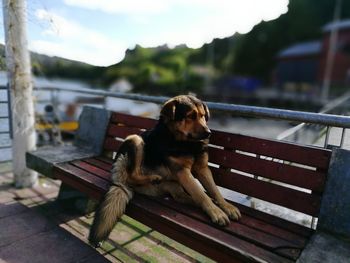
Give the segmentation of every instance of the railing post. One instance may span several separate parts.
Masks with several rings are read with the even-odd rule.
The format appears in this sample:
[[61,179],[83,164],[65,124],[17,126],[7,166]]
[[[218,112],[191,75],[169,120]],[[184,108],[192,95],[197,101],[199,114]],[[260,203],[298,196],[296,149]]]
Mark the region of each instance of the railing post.
[[329,138],[331,127],[329,126],[327,126],[326,131],[325,141],[324,144],[324,148],[327,148],[328,144]]
[[344,144],[345,137],[346,131],[345,127],[344,129],[343,127],[342,132],[340,144],[340,148],[343,148]]

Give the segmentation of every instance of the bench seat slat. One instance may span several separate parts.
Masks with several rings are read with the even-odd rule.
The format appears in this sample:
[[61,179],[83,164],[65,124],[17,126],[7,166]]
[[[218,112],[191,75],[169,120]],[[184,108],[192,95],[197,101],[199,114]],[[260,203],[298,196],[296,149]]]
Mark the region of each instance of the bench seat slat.
[[[252,226],[258,224],[262,222],[264,225],[264,221],[267,224],[272,225],[276,224],[274,231],[282,230],[279,236],[285,235],[289,235],[285,232],[283,230],[294,233],[294,238],[300,235],[307,238],[314,232],[308,228],[298,225],[294,223],[279,219],[275,220],[277,218],[256,210],[253,210],[244,206],[240,206],[239,204],[234,204],[240,207],[240,210],[244,211],[245,214],[249,214],[249,219],[254,217],[258,218],[250,225]],[[89,163],[108,172],[111,172],[112,164],[113,160],[108,158],[99,156],[100,157],[82,159],[82,161]]]
[[95,166],[104,170],[108,172],[110,172],[112,168],[112,163],[107,163],[97,158],[85,158],[87,159],[83,159],[83,161]]
[[76,160],[72,162],[69,163],[85,171],[93,174],[97,176],[110,182],[111,182],[111,173],[110,171],[108,172],[96,166],[92,165],[87,162],[78,160]]
[[[264,222],[249,215],[242,211],[242,218],[238,221],[234,221],[228,226],[222,229],[227,232],[231,233],[235,233],[237,227],[243,226],[246,228],[250,228],[256,231],[276,237],[276,239],[271,241],[270,248],[277,248],[284,244],[287,246],[300,247],[304,247],[310,235],[303,236],[280,228],[273,225],[269,223]],[[185,205],[177,202],[171,198],[154,198],[154,200],[168,207],[187,215],[200,220],[206,223],[215,225],[211,222],[209,218],[202,212],[200,208],[189,205]],[[251,208],[247,207],[246,208],[251,210]],[[237,203],[231,202],[235,205]],[[251,238],[254,239],[254,236]]]
[[103,193],[107,191],[110,185],[110,182],[104,179],[98,177],[90,173],[76,167],[69,163],[61,163],[55,165],[54,170],[54,174],[57,179],[61,180],[65,183],[72,187],[77,189],[96,199],[102,199]]
[[113,159],[103,156],[98,156],[94,158],[96,159],[106,163],[107,164],[108,164],[112,165],[114,161]]
[[263,139],[237,134],[233,134],[220,131],[213,131],[212,135],[210,139],[210,143],[216,145],[243,151],[262,155],[311,166],[323,169],[327,169],[328,168],[331,151],[314,147],[307,147],[285,142]]
[[[224,232],[216,227],[212,227],[207,224],[198,221],[181,213],[174,213],[174,211],[146,197],[139,197],[136,195],[128,207],[126,214],[127,214],[155,229],[179,241],[192,247],[198,246],[192,242],[199,242],[200,246],[196,249],[204,254],[209,255],[217,259],[221,259],[225,258],[229,255],[246,260],[248,260],[240,254],[242,253],[246,255],[247,251],[256,257],[259,257],[270,262],[289,262],[289,259],[280,256],[261,247],[251,244],[247,241],[241,239]],[[109,182],[89,172],[87,172],[69,163],[56,165],[55,172],[56,176],[64,182],[97,199],[101,199],[104,193],[107,191]],[[211,247],[216,247],[208,253],[208,246],[201,246],[206,243]],[[179,238],[176,233],[184,233],[183,237]],[[255,262],[254,258],[250,256],[250,261]],[[173,231],[168,231],[169,226]],[[71,181],[72,177],[76,179]],[[151,219],[152,223],[147,221]],[[222,254],[223,250],[227,252]]]
[[[258,247],[253,250],[261,250],[265,253],[272,253],[274,259],[270,262],[280,262],[281,259],[284,263],[288,259],[296,260],[300,252],[304,247],[309,235],[305,234],[305,236],[295,234],[264,222],[245,214],[245,210],[242,210],[243,217],[240,222],[233,222],[228,228],[220,228],[212,224],[202,211],[196,208],[187,209],[181,205],[172,200],[160,199],[148,201],[152,203],[159,203],[162,207],[162,211],[166,207],[174,209],[181,214],[176,214],[176,219],[182,216],[188,217],[187,221],[190,219],[198,223],[198,220],[206,224],[209,229],[204,232],[206,236],[213,228],[220,233],[220,240],[225,231],[231,241],[236,238],[242,242],[253,243]],[[74,161],[70,163],[60,164],[56,165],[55,170],[55,174],[64,182],[80,190],[97,199],[100,199],[108,188],[111,173],[103,169],[92,164],[90,160],[100,160],[98,158],[90,158]],[[108,163],[109,159],[103,158],[104,162],[100,161],[96,162],[100,165]],[[136,219],[139,219],[140,213],[140,209],[138,206],[137,214]],[[275,253],[282,257],[278,261]],[[142,197],[142,199],[148,200],[148,197]],[[149,209],[148,205],[142,209]],[[130,204],[134,204],[133,200]],[[210,237],[211,241],[214,238]]]
[[[222,231],[226,232],[232,235],[236,236],[249,242],[256,245],[261,246],[270,251],[273,251],[278,254],[285,257],[295,260],[299,257],[301,250],[305,247],[307,239],[303,238],[288,240],[282,238],[271,234],[273,232],[265,232],[250,226],[246,225],[241,221],[250,221],[246,219],[246,215],[243,215],[239,222],[232,222],[229,226],[222,228]],[[205,214],[199,209],[195,207],[182,205],[172,200],[160,199],[156,199],[155,201],[161,204],[166,206],[170,209],[173,209],[180,213],[205,223],[209,225],[213,225]],[[266,224],[265,229],[268,227]]]
[[[172,210],[148,199],[137,195],[131,203],[131,212],[129,206],[127,213],[131,216],[137,217],[137,219],[157,230],[168,235],[167,227],[174,229],[179,234],[183,234],[183,238],[180,239],[181,242],[191,247],[196,246],[196,249],[202,253],[208,255],[208,250],[215,249],[210,253],[216,253],[212,257],[220,262],[234,262],[234,260],[238,258],[238,262],[261,262],[261,259],[270,262],[292,262],[292,261],[284,257],[275,254],[269,251],[236,237],[222,231],[214,227],[210,227],[206,224],[180,213],[176,213]],[[225,255],[231,255],[231,259],[225,258],[225,261],[221,257]],[[179,240],[177,235],[172,236],[171,234],[169,236]]]
[[[293,242],[284,240],[278,237],[274,237],[269,234],[262,232],[241,224],[233,223],[229,228],[225,228],[229,233],[234,234],[246,238],[250,238],[250,241],[256,242],[258,240],[270,248],[276,250],[281,247],[305,247],[305,239],[300,240],[294,240]],[[72,161],[71,164],[91,173],[95,174],[97,176],[105,179],[110,181],[110,173],[104,170],[94,166],[84,161]],[[190,213],[186,214],[210,224],[210,222],[206,216],[200,211],[195,211],[192,206],[188,211]],[[295,258],[300,254],[294,249],[290,251],[282,251],[281,254],[288,257]],[[177,202],[172,202],[170,206],[177,207],[179,212],[186,213],[186,208],[179,206]]]
[[299,235],[307,238],[311,236],[313,234],[314,230],[298,224],[283,219],[269,214],[246,206],[238,203],[230,202],[232,203],[239,208],[240,212],[245,214],[252,218],[254,218],[264,223],[270,224],[279,228],[282,229],[289,231],[297,235]]
[[310,215],[317,215],[320,207],[320,196],[314,194],[310,194],[267,182],[259,180],[235,173],[228,172],[219,168],[211,167],[215,182],[221,186],[230,188],[232,190],[276,204]]
[[310,190],[319,191],[319,192],[323,190],[325,179],[325,174],[318,171],[314,171],[312,170],[271,161],[221,149],[209,147],[209,161],[216,164],[229,168],[231,168],[263,177],[275,180]]

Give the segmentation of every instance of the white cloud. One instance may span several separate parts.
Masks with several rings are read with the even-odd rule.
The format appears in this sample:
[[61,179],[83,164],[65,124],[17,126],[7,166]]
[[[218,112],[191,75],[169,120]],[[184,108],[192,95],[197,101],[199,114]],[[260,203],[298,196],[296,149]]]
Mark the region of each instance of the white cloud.
[[37,39],[30,41],[29,46],[31,50],[49,55],[61,56],[67,58],[82,61],[96,65],[100,65],[103,66],[115,63],[123,58],[125,49],[126,48],[125,44],[116,41],[98,32],[85,27],[76,22],[42,9],[36,11],[36,18],[47,23],[46,29],[41,33],[45,39]]
[[126,14],[131,15],[135,14],[152,15],[162,13],[169,11],[170,12],[177,7],[181,7],[191,9],[196,9],[207,10],[213,12],[236,12],[242,14],[242,10],[246,16],[254,16],[259,13],[262,15],[262,19],[267,20],[275,18],[287,10],[288,0],[147,0],[149,1],[141,0],[126,0],[128,1],[120,0],[64,0],[65,5],[73,6],[115,14]]
[[134,0],[121,1],[119,0],[64,0],[64,3],[68,5],[80,7],[92,10],[99,10],[107,13],[122,14],[120,13],[135,14],[154,14],[163,12],[167,10],[170,6],[171,1],[167,0],[154,0],[150,1]]
[[148,36],[144,39],[140,39],[138,43],[145,46],[157,46],[166,43],[172,46],[184,43],[193,48],[197,48],[201,46],[205,43],[211,42],[213,38],[221,38],[230,36],[237,32],[244,34],[248,32],[257,24],[263,20],[267,21],[276,18],[287,11],[288,0],[218,0],[214,1],[210,0],[179,0],[175,2],[178,4],[188,5],[188,8],[200,8],[211,11],[207,15],[193,21],[189,24],[182,28],[179,27],[176,31],[171,31],[157,32]]
[[[151,21],[154,16],[163,13],[171,14],[177,7],[177,11],[181,8],[189,10],[200,10],[201,13],[206,14],[196,18],[183,28],[179,27],[175,32],[170,32],[165,29],[162,33],[155,29],[153,34],[139,38],[137,43],[130,43],[130,46],[137,44],[148,46],[156,46],[166,43],[172,46],[179,44],[185,43],[189,46],[195,48],[199,47],[204,43],[210,42],[214,38],[221,38],[229,36],[236,32],[243,33],[249,32],[253,26],[263,20],[268,21],[276,18],[282,13],[287,12],[288,0],[147,0],[149,1],[141,0],[116,1],[106,0],[63,0],[67,5],[99,11],[107,13],[122,14],[126,15],[133,20],[140,22],[146,26],[152,25]],[[178,14],[178,19],[181,20],[181,14]],[[139,20],[134,18],[139,17]],[[172,22],[177,24],[177,21]]]
[[[126,48],[139,44],[147,47],[161,45],[165,43],[172,46],[184,43],[193,48],[197,48],[210,41],[214,38],[222,38],[232,35],[236,32],[243,33],[249,32],[253,26],[263,20],[267,21],[276,18],[287,11],[288,0],[147,0],[63,0],[66,5],[100,12],[108,14],[124,15],[127,22],[123,33],[127,32],[128,37],[132,39],[125,43],[115,40],[118,36],[106,35],[84,26],[76,21],[42,9],[36,11],[36,17],[41,21],[46,21],[47,24],[40,37],[30,42],[30,48],[35,51],[51,55],[61,56],[98,65],[107,65],[115,63],[122,59]],[[186,24],[178,22],[182,19],[181,10],[193,11],[195,15]],[[166,16],[178,18],[173,21],[166,20],[164,24],[160,24]]]

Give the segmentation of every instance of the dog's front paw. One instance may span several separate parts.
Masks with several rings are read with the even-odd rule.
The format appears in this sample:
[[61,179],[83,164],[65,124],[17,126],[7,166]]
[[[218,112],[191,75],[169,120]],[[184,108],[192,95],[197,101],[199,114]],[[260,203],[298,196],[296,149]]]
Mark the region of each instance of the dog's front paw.
[[158,184],[162,181],[162,177],[158,175],[149,175],[151,183],[154,184]]
[[218,204],[221,209],[228,215],[230,219],[235,220],[239,220],[237,219],[241,218],[241,214],[238,208],[231,204],[227,202],[223,202],[223,203]]
[[213,204],[205,208],[206,211],[210,217],[212,222],[220,225],[221,226],[229,225],[230,221],[228,217],[220,208]]

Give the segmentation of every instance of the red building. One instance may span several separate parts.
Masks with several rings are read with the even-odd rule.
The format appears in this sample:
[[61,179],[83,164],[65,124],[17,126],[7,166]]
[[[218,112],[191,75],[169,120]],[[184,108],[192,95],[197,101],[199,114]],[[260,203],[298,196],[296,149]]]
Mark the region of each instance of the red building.
[[344,20],[337,23],[333,23],[329,24],[324,27],[324,37],[322,41],[322,51],[321,49],[319,68],[318,81],[322,82],[326,66],[327,56],[330,45],[330,38],[332,29],[337,29],[338,33],[337,38],[337,43],[335,49],[335,54],[334,59],[333,70],[331,76],[331,83],[334,85],[341,85],[350,84],[350,20]]
[[330,44],[331,30],[337,30],[337,40],[335,49],[334,62],[331,77],[331,86],[344,86],[350,83],[350,19],[334,23],[330,23],[323,27],[323,33],[324,31],[323,39],[309,42],[298,43],[288,47],[280,52],[277,57],[278,61],[276,69],[276,77],[278,85],[282,86],[288,83],[299,84],[310,84],[314,86],[318,86],[322,85],[327,61],[328,52]]

